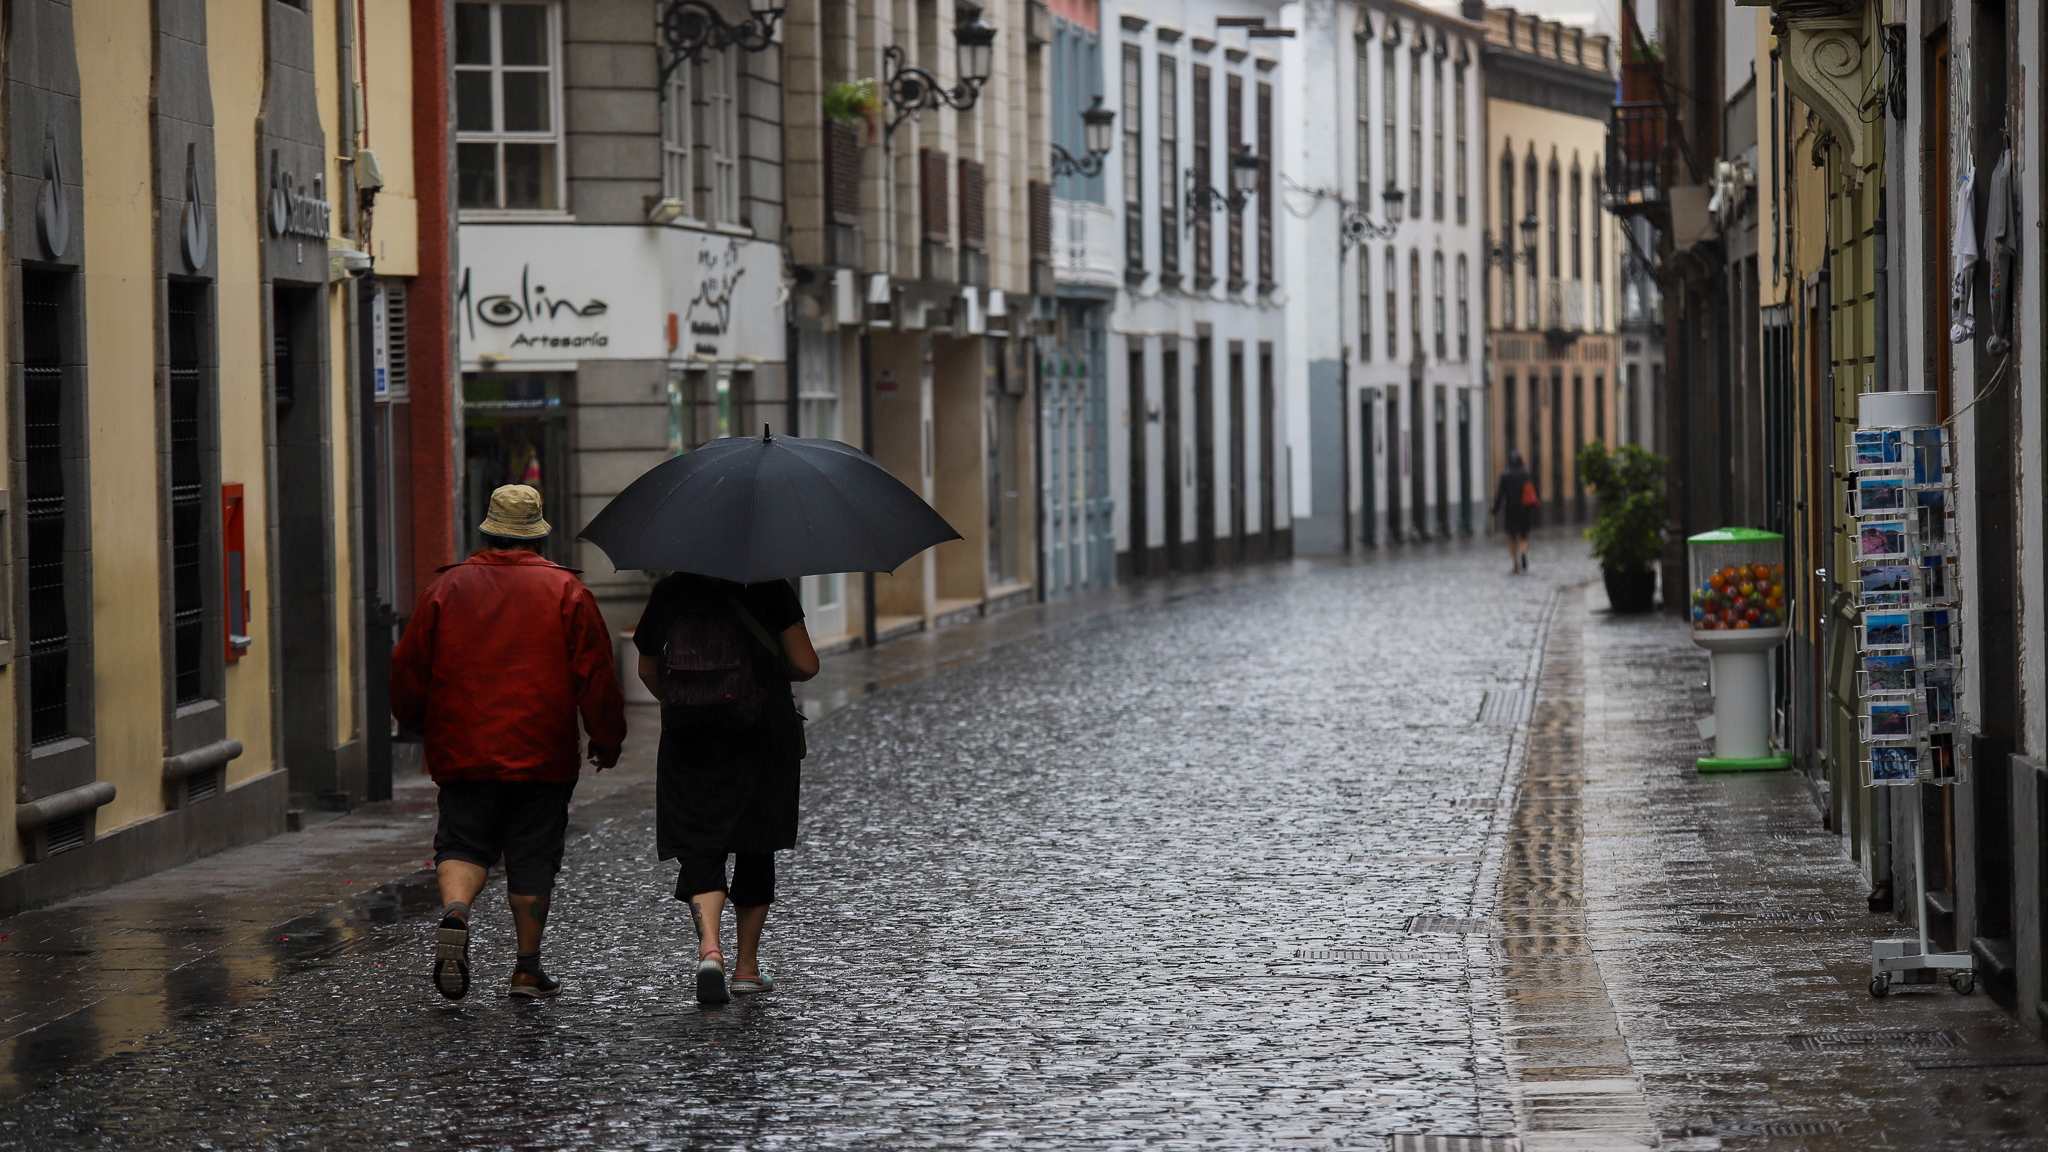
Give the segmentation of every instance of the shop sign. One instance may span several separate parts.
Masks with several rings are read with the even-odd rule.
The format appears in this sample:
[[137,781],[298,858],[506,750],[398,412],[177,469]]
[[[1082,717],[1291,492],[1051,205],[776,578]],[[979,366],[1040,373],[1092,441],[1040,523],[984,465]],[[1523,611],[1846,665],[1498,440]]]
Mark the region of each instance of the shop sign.
[[769,242],[694,229],[540,224],[462,224],[458,240],[462,263],[457,283],[457,324],[463,362],[554,363],[601,359],[774,363],[785,360],[780,248]]
[[571,351],[600,350],[609,346],[610,338],[596,322],[610,312],[603,298],[551,295],[545,284],[537,282],[531,263],[521,263],[515,283],[474,283],[475,268],[465,267],[457,296],[465,336],[475,342],[481,329],[492,330],[514,351]]
[[271,171],[268,196],[268,224],[272,236],[280,238],[288,236],[325,241],[329,235],[332,209],[324,190],[324,177],[316,172],[309,180],[298,177],[283,167],[278,150],[273,149],[271,155]]

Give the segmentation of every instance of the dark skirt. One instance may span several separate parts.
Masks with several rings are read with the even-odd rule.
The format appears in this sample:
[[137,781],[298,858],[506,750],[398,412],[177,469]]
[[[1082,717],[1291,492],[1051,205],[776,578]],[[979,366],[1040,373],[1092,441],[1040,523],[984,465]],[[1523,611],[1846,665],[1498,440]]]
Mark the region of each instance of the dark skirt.
[[756,730],[739,732],[672,725],[664,717],[657,761],[657,847],[659,859],[784,850],[796,845],[800,775],[796,744],[786,730],[795,722],[793,704],[787,718],[774,714]]
[[1513,537],[1526,537],[1531,533],[1534,510],[1519,503],[1519,498],[1503,510],[1503,525],[1507,534]]

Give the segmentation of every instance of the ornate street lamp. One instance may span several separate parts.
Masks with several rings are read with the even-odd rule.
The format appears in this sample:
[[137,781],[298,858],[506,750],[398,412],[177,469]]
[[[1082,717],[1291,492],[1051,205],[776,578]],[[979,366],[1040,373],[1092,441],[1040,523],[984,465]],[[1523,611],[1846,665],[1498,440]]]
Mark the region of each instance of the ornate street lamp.
[[779,7],[755,8],[750,0],[749,16],[737,23],[729,23],[713,5],[705,0],[666,0],[657,19],[665,54],[660,71],[659,99],[665,102],[670,76],[684,61],[698,63],[706,51],[720,52],[730,47],[737,47],[750,53],[763,51],[773,45],[776,27],[785,10]]
[[1215,211],[1227,208],[1233,213],[1242,211],[1251,196],[1256,193],[1261,170],[1260,161],[1250,145],[1241,145],[1231,156],[1230,166],[1232,178],[1230,191],[1227,195],[1198,180],[1196,171],[1191,167],[1185,170],[1185,199],[1187,206],[1183,227],[1191,231],[1195,214],[1202,211]]
[[1540,223],[1533,213],[1520,220],[1518,227],[1522,241],[1520,248],[1510,248],[1504,239],[1496,243],[1489,232],[1487,239],[1486,260],[1491,265],[1505,268],[1523,264],[1534,265],[1536,258],[1536,234]]
[[1348,244],[1355,245],[1369,239],[1389,239],[1395,235],[1404,218],[1405,193],[1391,182],[1382,193],[1385,223],[1374,222],[1366,213],[1363,205],[1344,203],[1341,225],[1343,239]]
[[1112,129],[1115,113],[1103,106],[1103,98],[1098,95],[1093,98],[1091,106],[1080,114],[1084,124],[1085,158],[1076,159],[1057,143],[1052,145],[1052,174],[1055,178],[1066,175],[1093,177],[1100,174],[1104,159],[1112,147]]
[[884,89],[895,110],[885,128],[885,139],[891,137],[901,121],[923,110],[945,106],[964,111],[974,107],[981,89],[992,73],[993,57],[992,47],[997,30],[982,19],[980,8],[969,3],[956,3],[956,66],[960,81],[951,89],[944,88],[928,70],[906,64],[905,52],[894,44],[884,49]]

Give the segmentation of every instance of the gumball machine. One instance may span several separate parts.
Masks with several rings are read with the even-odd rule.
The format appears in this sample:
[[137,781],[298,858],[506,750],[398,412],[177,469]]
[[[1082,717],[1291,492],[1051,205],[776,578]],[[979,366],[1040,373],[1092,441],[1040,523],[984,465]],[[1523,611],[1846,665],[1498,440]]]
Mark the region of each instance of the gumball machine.
[[1689,610],[1694,642],[1710,652],[1714,699],[1714,754],[1697,760],[1700,772],[1766,771],[1788,768],[1791,760],[1770,745],[1771,689],[1769,655],[1787,636],[1788,592],[1783,563],[1783,538],[1779,534],[1744,528],[1725,528],[1689,537],[1691,589]]

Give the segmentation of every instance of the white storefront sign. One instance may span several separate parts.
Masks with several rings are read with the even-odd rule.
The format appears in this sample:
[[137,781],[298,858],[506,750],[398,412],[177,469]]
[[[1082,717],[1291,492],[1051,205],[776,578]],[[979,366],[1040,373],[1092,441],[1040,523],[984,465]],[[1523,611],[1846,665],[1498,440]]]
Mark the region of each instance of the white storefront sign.
[[[556,364],[591,359],[780,362],[786,360],[779,249],[770,243],[722,234],[667,227],[509,224],[463,224],[459,233],[462,269],[458,279],[457,334],[463,364]],[[670,316],[674,317],[675,348],[670,348]]]

